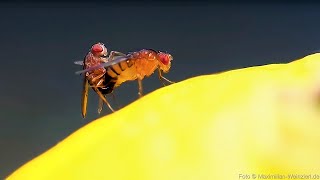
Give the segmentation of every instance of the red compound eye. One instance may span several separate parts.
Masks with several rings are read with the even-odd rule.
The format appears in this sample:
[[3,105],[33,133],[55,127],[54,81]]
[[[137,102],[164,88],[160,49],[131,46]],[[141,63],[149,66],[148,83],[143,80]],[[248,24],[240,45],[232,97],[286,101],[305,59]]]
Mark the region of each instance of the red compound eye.
[[98,43],[99,44],[94,44],[91,49],[91,51],[96,53],[104,51],[103,50],[103,45],[102,45]]
[[168,55],[164,53],[161,53],[159,54],[160,60],[162,63],[162,64],[167,65],[169,64],[170,59]]

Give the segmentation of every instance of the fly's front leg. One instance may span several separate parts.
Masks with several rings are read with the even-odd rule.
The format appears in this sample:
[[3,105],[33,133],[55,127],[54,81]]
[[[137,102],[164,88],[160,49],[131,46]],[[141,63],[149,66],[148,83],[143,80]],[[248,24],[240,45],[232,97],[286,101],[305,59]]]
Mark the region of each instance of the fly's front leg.
[[158,76],[160,81],[162,82],[163,86],[167,86],[166,85],[164,82],[164,80],[171,84],[176,83],[174,82],[169,80],[162,75],[162,70],[161,72],[160,68],[158,68]]
[[113,92],[109,93],[112,95],[112,98],[118,109],[120,109],[120,106],[116,100],[115,96]]
[[142,83],[142,79],[138,78],[138,86],[139,90],[138,95],[139,93],[139,97],[140,99],[143,95],[143,90]]
[[110,103],[109,103],[104,95],[100,92],[98,88],[94,87],[93,88],[98,95],[101,100],[102,98],[102,100],[106,105],[107,103],[107,105],[113,113],[114,112],[116,111],[111,107]]
[[91,81],[93,83],[97,81],[98,80],[100,81],[96,84],[98,85],[99,83],[99,86],[102,82],[101,79],[105,74],[105,72],[98,75],[94,74],[91,74],[96,76],[90,77],[89,76],[89,81]]
[[98,105],[98,114],[100,114],[103,108],[103,101],[99,96]]
[[99,87],[103,88],[103,85],[102,85],[104,81],[104,79],[102,78],[98,81],[99,82],[95,84],[97,85],[91,85],[89,86],[93,88],[94,87],[98,88]]

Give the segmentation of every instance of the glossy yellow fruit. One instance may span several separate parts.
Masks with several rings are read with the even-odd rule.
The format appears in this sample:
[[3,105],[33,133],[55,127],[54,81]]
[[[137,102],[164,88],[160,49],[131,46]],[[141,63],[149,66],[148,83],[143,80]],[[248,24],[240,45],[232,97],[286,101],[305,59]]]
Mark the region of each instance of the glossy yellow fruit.
[[142,180],[182,180],[245,179],[260,175],[278,176],[299,175],[320,175],[320,54],[314,54],[288,64],[277,64],[240,69],[217,74],[196,77],[156,90],[115,113],[101,118],[80,129],[43,154],[24,165],[7,178],[11,180],[20,179],[45,179],[76,179],[97,180],[106,179],[115,180],[119,179]]

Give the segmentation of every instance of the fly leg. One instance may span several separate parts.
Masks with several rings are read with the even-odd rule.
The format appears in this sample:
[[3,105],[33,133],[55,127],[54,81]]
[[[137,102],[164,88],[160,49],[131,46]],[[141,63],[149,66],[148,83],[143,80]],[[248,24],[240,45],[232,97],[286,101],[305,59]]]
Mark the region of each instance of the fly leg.
[[103,101],[99,96],[98,105],[98,114],[100,114],[103,108]]
[[115,56],[126,56],[126,54],[116,51],[111,51],[110,53],[107,61],[112,61]]
[[106,104],[107,104],[107,105],[110,109],[112,112],[116,112],[115,111],[111,106],[109,102],[107,100],[105,96],[101,93],[97,87],[93,87],[93,88],[96,92],[101,100]]
[[103,102],[105,102],[110,109],[110,110],[114,112],[114,111],[110,104],[107,100],[105,96],[100,92],[98,88],[100,87],[103,88],[102,84],[104,81],[104,79],[100,79],[96,85],[95,86],[91,86],[96,92],[97,93],[99,97],[98,104],[98,114],[100,114],[103,108]]
[[91,74],[95,76],[91,77],[93,76],[89,77],[91,76],[88,77],[89,81],[92,81],[90,82],[94,83],[98,80],[100,81],[96,84],[98,85],[99,83],[99,86],[102,82],[101,79],[105,74],[106,73],[102,73],[98,75],[95,74]]
[[163,86],[166,86],[165,82],[164,81],[164,80],[171,84],[176,83],[174,82],[169,80],[162,75],[162,71],[158,68],[158,74],[159,72],[158,76],[160,81],[162,82]]
[[98,87],[102,87],[102,83],[104,82],[104,79],[100,79],[96,85],[95,86],[91,86],[95,91],[98,95],[99,96],[98,105],[98,114],[100,114],[103,108],[103,103],[104,101],[113,113],[114,111],[110,104],[107,100],[105,96],[102,94],[98,88]]
[[125,56],[127,55],[121,52],[116,51],[112,51],[111,50],[110,55],[115,56]]
[[88,91],[89,83],[85,76],[84,75],[83,81],[83,85],[82,98],[81,103],[82,117],[85,118],[87,111],[88,95]]
[[99,83],[95,83],[97,84],[93,86],[94,85],[89,86],[93,88],[94,87],[98,87],[96,88],[100,87],[103,88],[102,82],[103,84],[104,80],[105,79],[101,79],[97,82]]
[[140,99],[143,95],[143,90],[142,83],[142,79],[138,78],[138,86],[139,90],[138,95],[139,93],[139,97]]
[[112,98],[116,105],[119,110],[120,108],[120,106],[116,100],[115,96],[113,92],[109,93],[112,95]]

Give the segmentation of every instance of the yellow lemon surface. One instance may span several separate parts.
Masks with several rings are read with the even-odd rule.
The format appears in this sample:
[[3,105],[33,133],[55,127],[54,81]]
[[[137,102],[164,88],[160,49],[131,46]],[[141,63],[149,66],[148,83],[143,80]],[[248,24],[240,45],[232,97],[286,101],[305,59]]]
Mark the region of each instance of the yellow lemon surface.
[[10,175],[7,179],[56,180],[66,179],[73,180],[101,180],[105,179],[114,180],[122,179],[139,180],[177,180],[252,179],[260,177],[275,177],[288,180],[290,176],[300,178],[311,176],[320,178],[320,54],[313,54],[287,64],[274,64],[247,68],[229,71],[217,74],[195,77],[157,90],[132,103],[124,108],[112,114],[96,120],[80,129],[46,152],[22,166]]

